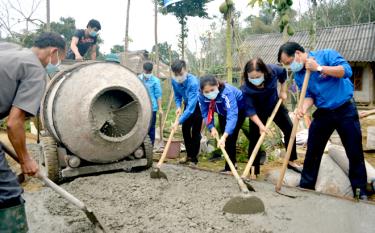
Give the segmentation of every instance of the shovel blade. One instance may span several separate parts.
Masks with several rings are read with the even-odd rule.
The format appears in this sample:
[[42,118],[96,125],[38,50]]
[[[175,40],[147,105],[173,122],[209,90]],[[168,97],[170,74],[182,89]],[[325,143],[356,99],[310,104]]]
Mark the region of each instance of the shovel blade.
[[253,186],[251,185],[249,180],[243,179],[243,181],[245,184],[248,190],[252,192],[256,192]]
[[94,230],[95,233],[109,233],[109,231],[105,226],[97,217],[91,210],[87,209],[84,210],[84,211],[87,217],[94,226],[95,227]]
[[150,177],[153,179],[164,179],[168,180],[168,179],[165,173],[163,172],[158,168],[153,168],[151,172],[150,173]]
[[242,214],[240,215],[247,214],[251,214],[264,213],[265,211],[265,207],[263,201],[257,197],[253,196],[249,196],[241,195],[243,196],[238,196],[233,198],[227,202],[223,208],[223,212],[227,213],[236,214]]

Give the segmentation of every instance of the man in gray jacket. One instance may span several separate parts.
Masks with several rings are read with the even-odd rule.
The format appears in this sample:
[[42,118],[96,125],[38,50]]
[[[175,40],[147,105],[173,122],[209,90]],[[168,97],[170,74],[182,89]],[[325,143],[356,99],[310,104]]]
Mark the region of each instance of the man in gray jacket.
[[[43,33],[35,40],[34,45],[31,49],[23,49],[13,44],[1,42],[0,45],[0,120],[6,118],[8,137],[15,150],[21,165],[21,169],[24,174],[34,176],[38,171],[38,165],[31,157],[26,148],[26,141],[24,125],[26,116],[34,116],[37,114],[46,85],[46,73],[45,69],[50,70],[59,64],[65,55],[65,41],[61,36],[55,33]],[[27,220],[25,216],[24,201],[21,196],[23,191],[15,175],[8,166],[4,152],[0,144],[0,232],[28,232]]]

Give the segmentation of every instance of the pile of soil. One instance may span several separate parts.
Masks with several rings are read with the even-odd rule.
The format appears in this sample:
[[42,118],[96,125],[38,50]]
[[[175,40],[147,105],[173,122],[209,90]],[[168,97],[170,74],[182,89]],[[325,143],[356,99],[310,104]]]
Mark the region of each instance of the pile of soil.
[[[233,177],[214,173],[201,171],[179,166],[166,164],[162,169],[167,175],[170,181],[149,179],[149,170],[137,173],[127,173],[123,172],[78,178],[71,182],[61,185],[80,199],[98,215],[112,232],[141,232],[146,233],[171,232],[190,232],[194,233],[225,232],[252,232],[256,233],[285,232],[372,232],[375,227],[375,205],[344,200],[310,192],[304,192],[293,189],[282,188],[284,192],[298,196],[295,200],[275,193],[273,185],[261,182],[252,182],[257,192],[250,194],[262,198],[266,207],[265,214],[247,215],[236,215],[223,213],[222,208],[229,199],[239,194],[239,189]],[[45,233],[52,232],[77,232],[84,233],[93,231],[90,223],[82,212],[49,189],[45,188],[37,192],[28,193],[24,195],[27,202],[27,213],[31,232]]]

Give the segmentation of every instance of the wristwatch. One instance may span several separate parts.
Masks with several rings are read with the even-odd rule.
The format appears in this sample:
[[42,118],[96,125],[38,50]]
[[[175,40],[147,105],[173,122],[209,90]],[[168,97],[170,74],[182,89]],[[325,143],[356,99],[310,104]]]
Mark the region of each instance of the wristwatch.
[[323,67],[319,65],[317,68],[318,73],[319,72],[322,72],[323,68]]

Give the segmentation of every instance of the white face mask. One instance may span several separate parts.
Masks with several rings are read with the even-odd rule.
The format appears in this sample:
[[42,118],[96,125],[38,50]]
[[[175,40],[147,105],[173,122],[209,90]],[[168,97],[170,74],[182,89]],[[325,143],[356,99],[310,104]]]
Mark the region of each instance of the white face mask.
[[187,78],[187,74],[183,74],[182,76],[176,76],[172,78],[179,83],[183,83]]
[[144,73],[143,75],[146,80],[150,79],[151,78],[151,74],[148,74]]

